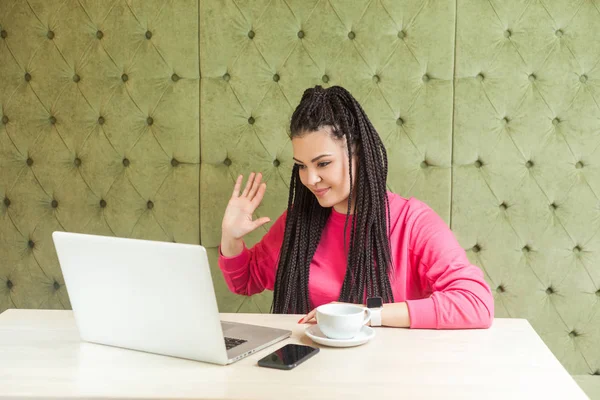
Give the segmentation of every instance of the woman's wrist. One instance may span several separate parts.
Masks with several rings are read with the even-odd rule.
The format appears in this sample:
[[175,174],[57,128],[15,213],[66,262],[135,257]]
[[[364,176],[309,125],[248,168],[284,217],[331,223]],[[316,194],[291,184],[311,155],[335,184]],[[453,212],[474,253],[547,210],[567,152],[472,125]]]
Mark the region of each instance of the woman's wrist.
[[235,239],[230,237],[226,235],[222,235],[221,244],[221,254],[226,257],[234,257],[242,253],[244,247],[242,239]]
[[406,328],[410,327],[410,317],[408,307],[406,302],[399,302],[397,303],[390,303],[384,304],[381,312],[381,316],[382,326],[395,327],[402,327]]

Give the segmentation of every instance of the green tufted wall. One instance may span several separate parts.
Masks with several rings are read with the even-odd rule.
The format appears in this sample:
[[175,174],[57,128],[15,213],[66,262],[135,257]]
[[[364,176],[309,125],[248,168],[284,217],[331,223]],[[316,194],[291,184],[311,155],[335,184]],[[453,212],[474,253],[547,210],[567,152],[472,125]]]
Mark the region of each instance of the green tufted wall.
[[600,3],[588,1],[485,2],[470,0],[459,2],[456,47],[452,227],[473,261],[485,270],[488,281],[495,290],[496,317],[526,317],[561,362],[573,374],[600,374],[600,163],[600,69]]
[[[50,236],[54,229],[202,244],[209,249],[221,311],[269,312],[271,293],[244,298],[228,292],[216,263],[222,215],[236,175],[262,170],[269,188],[257,215],[276,218],[286,206],[292,154],[287,132],[289,119],[305,88],[316,85],[345,85],[362,104],[387,145],[390,164],[389,189],[406,197],[415,196],[430,204],[452,228],[473,262],[481,267],[496,293],[496,316],[527,318],[561,362],[591,394],[600,387],[600,355],[600,168],[597,162],[600,151],[600,3],[591,0],[501,1],[287,0],[90,1],[6,0],[0,1],[0,200],[0,311],[9,308],[70,308]],[[257,242],[268,227],[249,236],[248,246]]]
[[194,243],[199,241],[198,183],[199,171],[199,89],[197,3],[193,1],[166,2],[162,1],[49,1],[1,0],[0,5],[0,104],[2,119],[0,126],[0,302],[0,308],[71,308],[51,239],[51,231],[61,230]]

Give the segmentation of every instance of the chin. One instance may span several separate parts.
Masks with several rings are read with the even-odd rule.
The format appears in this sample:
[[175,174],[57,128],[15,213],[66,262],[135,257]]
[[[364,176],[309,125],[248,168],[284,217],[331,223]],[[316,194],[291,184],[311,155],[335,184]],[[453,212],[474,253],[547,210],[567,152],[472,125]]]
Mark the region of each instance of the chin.
[[317,200],[321,206],[325,208],[329,208],[332,207],[338,203],[338,201],[333,201],[329,199],[322,199],[318,197],[317,196]]

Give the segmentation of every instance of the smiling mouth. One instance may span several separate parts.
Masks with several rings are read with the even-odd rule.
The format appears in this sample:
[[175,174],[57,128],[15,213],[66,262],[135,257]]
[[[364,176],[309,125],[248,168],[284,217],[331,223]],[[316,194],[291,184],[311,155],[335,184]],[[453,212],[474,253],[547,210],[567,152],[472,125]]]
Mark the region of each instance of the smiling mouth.
[[325,195],[330,189],[331,188],[329,188],[322,190],[318,191],[314,191],[314,193],[315,195],[320,197],[321,196]]

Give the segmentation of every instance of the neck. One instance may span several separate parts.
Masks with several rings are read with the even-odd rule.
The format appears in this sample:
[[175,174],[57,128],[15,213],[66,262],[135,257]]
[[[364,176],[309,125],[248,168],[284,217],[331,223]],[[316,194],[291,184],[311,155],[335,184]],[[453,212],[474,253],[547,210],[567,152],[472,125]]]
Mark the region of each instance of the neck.
[[[336,212],[343,214],[347,214],[348,206],[348,202],[347,204],[348,199],[345,199],[345,200],[337,204],[333,207]],[[354,214],[355,212],[356,197],[357,197],[356,191],[354,191],[353,196],[353,198],[351,204],[350,214]]]

